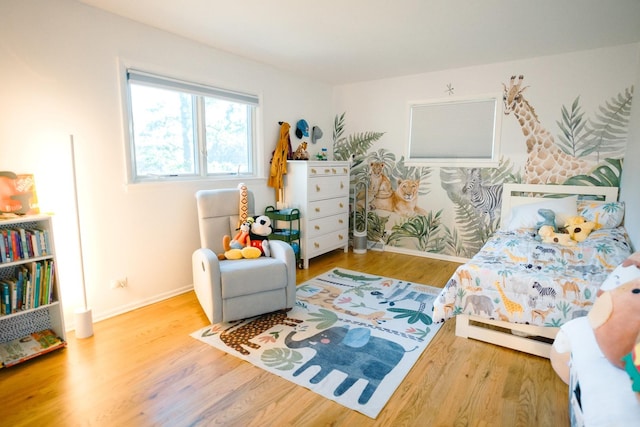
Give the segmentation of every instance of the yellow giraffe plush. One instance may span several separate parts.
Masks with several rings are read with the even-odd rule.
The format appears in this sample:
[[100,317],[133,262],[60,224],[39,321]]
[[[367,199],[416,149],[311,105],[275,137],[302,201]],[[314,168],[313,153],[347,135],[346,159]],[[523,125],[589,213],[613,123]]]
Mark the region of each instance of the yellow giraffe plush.
[[523,314],[524,310],[522,306],[516,302],[508,298],[505,294],[499,282],[495,281],[495,285],[502,298],[505,308],[510,315],[517,313]]

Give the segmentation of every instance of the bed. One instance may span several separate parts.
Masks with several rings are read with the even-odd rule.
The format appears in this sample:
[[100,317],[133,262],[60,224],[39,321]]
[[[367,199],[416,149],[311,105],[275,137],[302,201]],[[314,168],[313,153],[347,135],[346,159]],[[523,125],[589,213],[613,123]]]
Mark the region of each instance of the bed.
[[[501,227],[469,261],[458,267],[434,302],[434,321],[441,322],[456,316],[456,336],[476,339],[548,358],[551,344],[560,326],[572,319],[586,315],[595,300],[599,286],[613,269],[631,254],[631,244],[623,226],[624,204],[617,202],[618,188],[611,187],[513,184],[503,184]],[[536,226],[542,219],[538,212],[540,208],[553,209],[558,224],[562,224],[570,216],[580,215],[599,224],[599,228],[591,233],[586,240],[574,246],[542,243],[536,236]]]

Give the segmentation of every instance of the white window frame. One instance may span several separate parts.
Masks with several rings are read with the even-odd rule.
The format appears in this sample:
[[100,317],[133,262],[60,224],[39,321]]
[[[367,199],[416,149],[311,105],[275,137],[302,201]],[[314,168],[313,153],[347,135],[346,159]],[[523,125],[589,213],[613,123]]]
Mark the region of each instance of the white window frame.
[[457,97],[435,100],[409,102],[407,111],[408,123],[406,150],[406,163],[416,166],[442,167],[446,166],[463,167],[498,167],[501,153],[500,148],[501,122],[503,113],[502,106],[502,95],[497,93],[465,97]]
[[[259,96],[186,81],[132,68],[124,68],[125,104],[127,130],[126,134],[128,182],[133,183],[191,180],[200,180],[251,179],[258,177],[257,148],[257,121],[260,102]],[[195,173],[184,174],[150,175],[137,175],[134,133],[134,127],[130,81],[147,86],[173,90],[194,96],[193,107],[194,151]],[[207,171],[206,124],[204,120],[204,97],[213,98],[242,103],[250,107],[251,114],[248,119],[248,172],[219,173],[211,173]]]

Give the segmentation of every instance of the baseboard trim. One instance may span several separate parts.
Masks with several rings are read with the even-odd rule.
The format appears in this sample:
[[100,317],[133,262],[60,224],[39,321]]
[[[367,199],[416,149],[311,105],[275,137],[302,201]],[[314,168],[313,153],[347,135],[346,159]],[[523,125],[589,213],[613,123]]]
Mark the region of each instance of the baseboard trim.
[[413,250],[409,249],[396,247],[388,245],[384,247],[384,251],[388,252],[392,252],[409,255],[418,256],[446,261],[456,262],[461,263],[465,263],[469,261],[469,259],[460,257],[452,256],[429,252]]
[[[141,300],[104,312],[98,313],[94,312],[93,324],[131,311],[171,298],[188,292],[193,290],[193,285],[191,284],[186,286],[176,289]],[[75,326],[74,322],[68,322],[72,324],[67,324],[66,331],[75,331]]]

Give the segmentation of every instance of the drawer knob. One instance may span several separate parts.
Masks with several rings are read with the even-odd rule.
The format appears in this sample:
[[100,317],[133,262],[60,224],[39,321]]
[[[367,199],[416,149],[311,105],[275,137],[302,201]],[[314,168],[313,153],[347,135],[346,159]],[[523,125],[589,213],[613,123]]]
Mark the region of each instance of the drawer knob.
[[319,248],[320,247],[319,243],[315,242],[314,241],[314,246],[315,248]]
[[340,189],[343,189],[344,188],[344,184],[342,181],[340,184]]
[[345,207],[344,206],[344,205],[341,201],[339,204],[340,209],[341,208]]
[[317,230],[320,230],[320,226],[319,225],[315,225],[315,227],[313,227]]
[[332,173],[335,174],[337,173],[337,170],[334,168],[332,168]]
[[330,168],[329,170],[328,168],[323,171],[327,174],[330,172]]
[[316,185],[316,190],[317,192],[321,191],[320,186],[318,185]]
[[344,168],[343,171],[345,174],[347,173],[348,169],[346,168]]
[[345,222],[341,219],[339,219],[338,222],[339,224],[343,224]]
[[311,172],[312,174],[316,174],[317,172],[318,171],[314,168],[311,168]]
[[316,212],[320,212],[320,208],[318,207],[316,207],[315,210]]
[[338,236],[339,240],[343,240],[344,238],[344,236],[340,234]]

